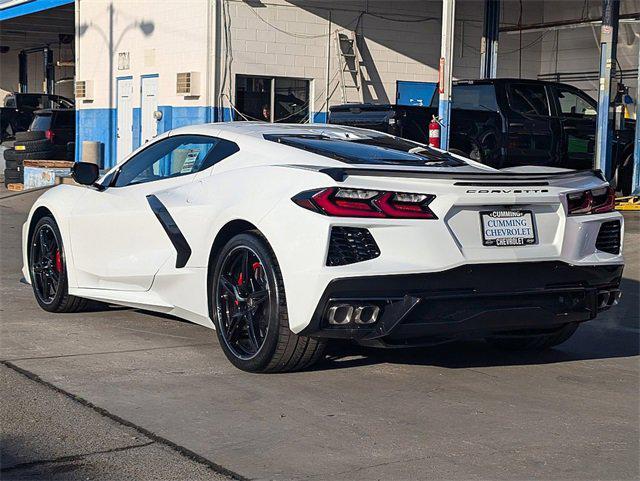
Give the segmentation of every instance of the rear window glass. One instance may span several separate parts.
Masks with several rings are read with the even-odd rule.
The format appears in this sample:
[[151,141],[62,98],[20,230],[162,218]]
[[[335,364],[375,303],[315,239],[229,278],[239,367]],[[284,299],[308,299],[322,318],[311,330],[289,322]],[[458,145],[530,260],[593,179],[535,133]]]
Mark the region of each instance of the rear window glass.
[[461,85],[453,86],[452,93],[452,108],[456,109],[475,110],[479,110],[497,112],[498,108],[495,92],[495,87],[492,85],[480,84],[478,85]]
[[54,126],[57,128],[68,128],[73,126],[75,122],[75,111],[57,111],[55,115],[55,119]]
[[367,136],[355,135],[351,138],[347,137],[339,137],[322,134],[266,134],[263,138],[335,159],[350,164],[389,165],[410,165],[414,166],[423,165],[452,167],[466,165],[461,161],[448,155],[407,140],[394,137],[382,136]]
[[46,115],[36,115],[34,118],[30,127],[30,131],[45,131],[51,129],[51,115],[50,114]]

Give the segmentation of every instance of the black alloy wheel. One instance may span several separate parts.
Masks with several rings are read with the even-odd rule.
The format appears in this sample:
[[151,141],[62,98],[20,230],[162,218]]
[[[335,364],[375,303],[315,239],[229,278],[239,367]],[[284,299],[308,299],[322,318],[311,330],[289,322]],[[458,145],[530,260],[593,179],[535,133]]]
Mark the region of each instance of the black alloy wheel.
[[40,307],[49,312],[75,312],[83,310],[87,303],[86,299],[80,298],[69,294],[65,254],[60,233],[55,221],[52,217],[46,216],[38,220],[32,227],[29,248],[29,273],[34,294]]
[[269,320],[271,313],[271,292],[262,260],[256,252],[247,246],[236,246],[226,256],[218,276],[216,290],[218,318],[222,337],[227,346],[236,357],[245,360],[253,358],[264,344],[269,326]]
[[213,256],[209,271],[210,307],[221,347],[228,360],[239,369],[250,372],[290,372],[304,369],[322,359],[326,341],[295,334],[290,328],[284,284],[277,259],[269,243],[258,231],[250,230],[234,236]]
[[63,269],[62,252],[56,234],[49,224],[41,224],[34,234],[32,240],[30,266],[34,291],[39,301],[45,304],[52,304],[55,300],[60,289],[61,279]]

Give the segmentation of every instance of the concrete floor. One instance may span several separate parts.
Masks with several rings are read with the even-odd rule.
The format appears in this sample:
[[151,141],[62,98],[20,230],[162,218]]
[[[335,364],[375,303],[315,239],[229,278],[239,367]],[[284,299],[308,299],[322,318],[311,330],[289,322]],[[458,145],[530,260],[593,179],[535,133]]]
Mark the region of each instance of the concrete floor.
[[[640,216],[627,215],[626,264],[622,304],[581,328],[570,341],[541,355],[494,352],[483,342],[468,342],[411,351],[378,351],[346,346],[334,349],[330,357],[311,372],[277,375],[252,375],[235,370],[225,359],[212,331],[184,322],[126,308],[67,315],[52,315],[37,308],[29,286],[19,283],[19,237],[21,223],[38,192],[0,199],[0,273],[1,291],[0,357],[6,365],[43,381],[37,383],[11,369],[2,370],[2,409],[20,416],[18,423],[2,420],[2,478],[21,474],[11,465],[135,445],[132,449],[108,453],[93,472],[90,479],[114,479],[113,474],[147,461],[164,479],[191,478],[176,473],[193,472],[195,480],[206,469],[228,468],[227,475],[257,479],[636,479],[640,477],[639,331]],[[70,441],[63,435],[65,414],[84,434]],[[148,448],[164,449],[174,455],[165,462]],[[122,438],[129,428],[140,438],[133,442]],[[58,419],[52,429],[61,431],[56,435],[48,432],[47,419]],[[102,440],[99,446],[90,445],[90,432]],[[53,395],[50,402],[37,402]]]

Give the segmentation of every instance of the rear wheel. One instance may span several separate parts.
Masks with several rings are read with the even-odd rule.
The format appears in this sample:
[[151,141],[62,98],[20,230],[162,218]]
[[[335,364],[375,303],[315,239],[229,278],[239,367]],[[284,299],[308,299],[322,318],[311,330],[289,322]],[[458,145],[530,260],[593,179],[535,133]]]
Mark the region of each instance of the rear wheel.
[[68,284],[65,257],[60,232],[54,219],[47,216],[40,219],[34,227],[30,241],[29,258],[29,265],[31,281],[35,297],[39,305],[45,310],[51,312],[76,312],[83,309],[86,304],[86,300],[68,294]]
[[325,345],[324,341],[294,334],[289,328],[284,287],[278,264],[267,242],[255,230],[237,235],[228,242],[214,261],[211,300],[218,338],[225,355],[237,368],[251,372],[287,372],[307,368],[322,357]]
[[503,333],[486,338],[486,341],[491,345],[499,349],[516,351],[517,350],[544,350],[560,344],[566,341],[574,334],[578,327],[578,323],[569,323],[557,330],[551,331],[518,331]]

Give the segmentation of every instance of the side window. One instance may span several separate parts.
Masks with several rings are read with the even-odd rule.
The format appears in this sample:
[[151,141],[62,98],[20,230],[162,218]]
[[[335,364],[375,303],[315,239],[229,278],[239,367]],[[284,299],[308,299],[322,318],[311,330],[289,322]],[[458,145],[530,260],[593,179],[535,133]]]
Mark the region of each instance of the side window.
[[586,95],[582,95],[570,90],[557,88],[555,90],[561,114],[564,116],[578,117],[595,116],[597,113],[595,102],[587,97]]
[[509,102],[510,106],[514,111],[526,115],[535,115],[546,116],[550,115],[548,102],[545,88],[543,85],[531,84],[511,84],[508,89],[509,95]]
[[127,161],[122,167],[115,181],[114,187],[120,187],[196,173],[209,167],[240,150],[236,143],[227,140],[207,136],[189,135],[180,135],[162,140],[148,147]]
[[476,85],[454,85],[452,91],[452,109],[479,110],[497,112],[498,108],[495,92],[495,86],[488,84],[480,84]]

